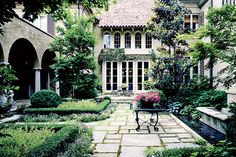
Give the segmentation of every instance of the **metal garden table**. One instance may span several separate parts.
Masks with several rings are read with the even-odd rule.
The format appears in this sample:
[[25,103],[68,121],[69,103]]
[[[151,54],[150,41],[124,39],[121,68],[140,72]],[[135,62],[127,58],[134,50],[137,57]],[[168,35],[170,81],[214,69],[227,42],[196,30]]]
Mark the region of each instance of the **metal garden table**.
[[[136,115],[136,119],[135,119],[137,123],[138,126],[137,126],[136,130],[138,131],[140,130],[140,126],[144,124],[146,123],[151,125],[149,126],[153,126],[155,131],[158,131],[157,122],[158,124],[158,113],[159,109],[155,108],[154,109],[142,108],[135,108],[134,106],[134,111]],[[142,112],[146,112],[151,114],[150,122],[149,120],[143,120],[139,118],[139,113]],[[156,115],[156,121],[154,125],[152,123],[152,117],[155,113]],[[139,120],[142,120],[143,122],[141,125],[139,124]]]

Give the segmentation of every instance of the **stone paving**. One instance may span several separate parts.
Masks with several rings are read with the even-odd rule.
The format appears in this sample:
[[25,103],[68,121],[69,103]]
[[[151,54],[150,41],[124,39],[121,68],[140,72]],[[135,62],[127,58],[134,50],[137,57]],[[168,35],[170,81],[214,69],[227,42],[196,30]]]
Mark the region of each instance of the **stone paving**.
[[[193,143],[195,139],[200,137],[185,125],[182,123],[171,114],[159,114],[159,118],[158,127],[159,128],[158,132],[154,131],[153,126],[149,126],[149,124],[142,125],[140,130],[136,131],[137,125],[135,121],[135,114],[130,108],[129,104],[119,104],[115,112],[111,116],[111,118],[97,122],[87,123],[85,124],[93,128],[93,139],[94,157],[145,157],[144,152],[146,147],[150,146],[154,147],[159,150],[161,150],[164,148],[189,147],[197,147],[197,145]],[[145,120],[150,118],[150,114],[141,113],[140,118]]]

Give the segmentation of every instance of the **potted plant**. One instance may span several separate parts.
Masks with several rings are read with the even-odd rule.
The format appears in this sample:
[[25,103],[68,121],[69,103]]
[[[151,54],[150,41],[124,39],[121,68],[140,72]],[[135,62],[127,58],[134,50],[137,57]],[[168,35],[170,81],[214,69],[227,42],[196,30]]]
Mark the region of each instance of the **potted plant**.
[[126,83],[122,83],[121,86],[121,87],[123,91],[127,89],[127,87],[128,87]]
[[128,87],[126,83],[122,83],[121,86],[123,93],[124,94],[127,89],[127,87]]
[[161,98],[160,97],[160,93],[158,92],[148,91],[150,92],[147,92],[139,94],[135,97],[133,102],[134,102],[135,107],[141,108],[145,108],[152,109],[159,107],[160,105]]
[[6,107],[7,106],[9,106],[8,99],[8,95],[9,91],[13,90],[17,90],[19,88],[16,86],[12,85],[12,82],[16,80],[17,80],[17,78],[14,73],[15,73],[13,69],[12,69],[10,65],[0,65],[0,108],[2,109]]

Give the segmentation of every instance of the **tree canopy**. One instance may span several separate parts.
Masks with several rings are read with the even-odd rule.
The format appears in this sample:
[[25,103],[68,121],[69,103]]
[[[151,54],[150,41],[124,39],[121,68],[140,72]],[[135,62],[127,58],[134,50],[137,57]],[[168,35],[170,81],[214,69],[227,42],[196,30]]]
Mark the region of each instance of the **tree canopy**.
[[153,10],[155,14],[151,18],[150,22],[148,23],[148,27],[149,31],[154,39],[158,39],[161,43],[161,47],[158,47],[159,54],[163,52],[164,56],[157,55],[153,59],[154,64],[149,74],[155,82],[155,88],[162,90],[167,97],[173,97],[178,93],[180,86],[183,81],[183,76],[188,70],[190,65],[188,60],[182,57],[186,52],[188,45],[186,41],[181,39],[177,38],[178,34],[182,34],[186,31],[183,27],[184,20],[183,19],[184,15],[190,13],[190,10],[181,5],[179,1],[169,0],[160,0],[155,3],[155,6]]
[[60,57],[56,60],[57,62],[51,67],[57,72],[57,78],[60,82],[61,90],[61,95],[65,97],[70,96],[78,98],[91,98],[96,96],[96,91],[95,87],[96,83],[96,76],[94,73],[96,66],[95,60],[93,54],[94,53],[93,49],[96,41],[95,34],[93,30],[93,25],[94,19],[90,17],[84,17],[80,16],[80,17],[73,15],[67,12],[65,19],[63,20],[64,26],[58,28],[59,35],[55,37],[53,41],[50,45],[50,50],[56,52],[60,52]]
[[165,51],[169,53],[169,56],[171,53],[172,48],[174,53],[174,54],[180,52],[179,50],[180,46],[186,46],[186,42],[187,41],[176,38],[178,34],[182,34],[187,30],[184,30],[183,25],[184,21],[183,19],[184,15],[190,13],[190,10],[185,7],[181,5],[179,1],[167,0],[158,0],[160,1],[156,1],[155,6],[153,10],[154,14],[151,18],[150,22],[148,24],[148,28],[151,33],[153,38],[159,40],[163,46],[162,49],[168,49]]
[[24,11],[23,18],[24,18],[30,21],[31,21],[35,20],[38,16],[39,14],[43,13],[52,14],[56,13],[58,14],[62,11],[62,7],[65,3],[68,4],[78,3],[86,7],[91,8],[103,8],[107,9],[108,7],[108,1],[110,0],[1,0],[0,3],[0,33],[4,33],[2,32],[2,28],[5,22],[10,22],[14,16],[17,16],[16,11],[15,13],[14,8],[16,8],[16,4],[22,4],[23,6],[23,13]]
[[220,8],[214,8],[210,9],[206,17],[208,21],[196,34],[201,38],[198,39],[208,38],[212,40],[210,42],[196,41],[193,45],[193,56],[197,61],[205,59],[209,59],[207,64],[207,68],[213,68],[214,64],[221,62],[228,63],[228,65],[219,72],[218,81],[223,83],[224,87],[229,87],[236,83],[236,49],[235,51],[236,43],[236,7],[229,5],[225,5]]

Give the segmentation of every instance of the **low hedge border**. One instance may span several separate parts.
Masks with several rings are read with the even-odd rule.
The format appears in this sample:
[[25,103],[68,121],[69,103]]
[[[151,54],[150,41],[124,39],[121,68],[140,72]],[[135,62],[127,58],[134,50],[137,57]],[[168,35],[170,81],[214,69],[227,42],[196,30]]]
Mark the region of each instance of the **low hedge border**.
[[[0,128],[4,127],[8,127],[13,128],[22,127],[26,129],[29,127],[34,127],[39,129],[42,128],[49,128],[54,130],[57,132],[48,138],[41,144],[26,154],[26,157],[56,157],[59,155],[57,154],[62,154],[68,150],[68,147],[78,139],[82,138],[83,139],[89,139],[89,141],[84,141],[84,143],[91,145],[92,137],[92,131],[85,126],[83,125],[61,125],[57,124],[53,125],[37,124],[11,124],[3,125],[4,124],[0,125]],[[87,149],[79,150],[77,151],[84,151],[80,153],[88,154],[92,152],[91,151],[89,147]],[[83,146],[83,140],[80,144]]]
[[[84,136],[80,134],[83,132],[81,127],[75,126],[66,126],[68,127],[64,127],[56,133],[49,138],[45,140],[45,142],[38,146],[26,155],[28,156],[26,157],[56,157],[59,152],[65,152],[69,144],[75,141],[80,136]],[[56,151],[57,153],[55,153]]]
[[90,113],[76,114],[74,113],[70,115],[60,115],[56,114],[42,115],[29,114],[23,117],[19,122],[24,122],[28,123],[35,122],[55,122],[55,123],[59,122],[70,121],[74,121],[75,123],[80,122],[88,122],[95,121],[104,120],[110,117],[111,114],[116,110],[117,104],[115,103],[111,103],[105,110],[98,114]]
[[106,99],[101,102],[102,103],[97,104],[97,108],[91,109],[90,110],[86,109],[79,109],[73,108],[69,109],[57,108],[26,108],[24,111],[25,114],[47,114],[54,113],[59,115],[63,115],[77,113],[100,113],[107,108],[110,103],[110,102],[111,101]]

